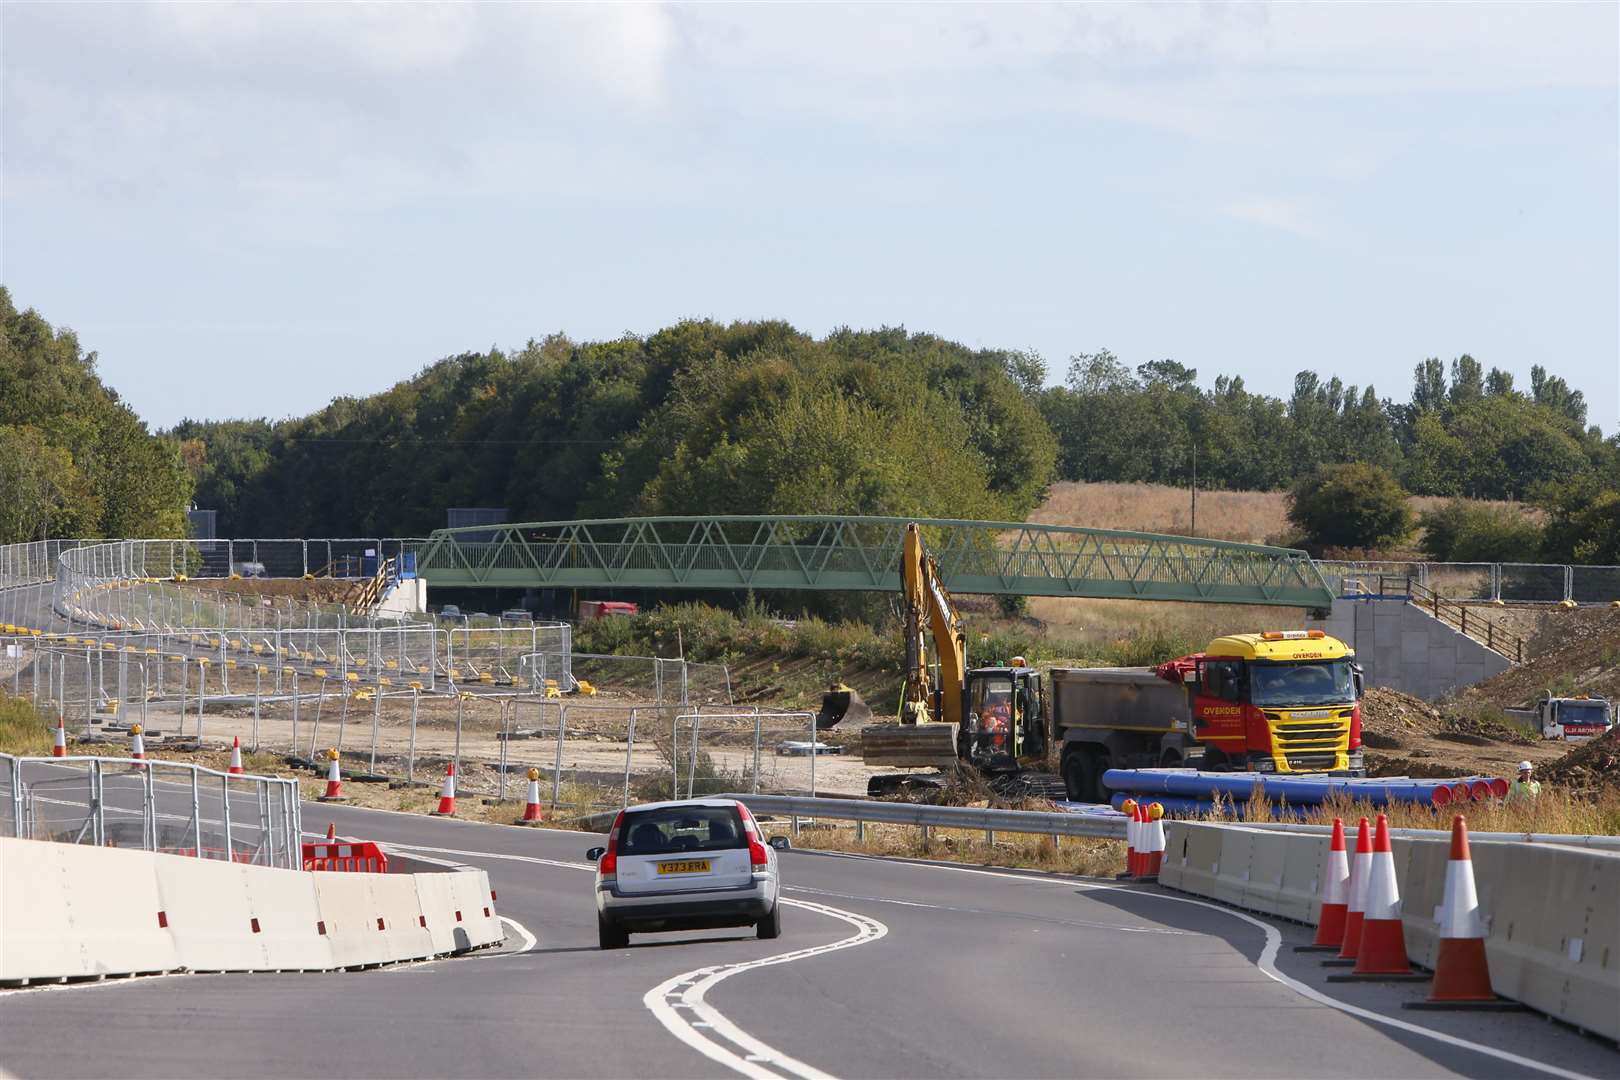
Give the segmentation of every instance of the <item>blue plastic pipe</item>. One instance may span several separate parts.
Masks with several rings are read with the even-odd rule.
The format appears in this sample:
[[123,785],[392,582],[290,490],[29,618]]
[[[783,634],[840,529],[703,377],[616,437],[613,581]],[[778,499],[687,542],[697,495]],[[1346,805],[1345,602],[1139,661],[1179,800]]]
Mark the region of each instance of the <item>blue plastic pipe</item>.
[[[1441,780],[1405,780],[1341,777],[1311,777],[1248,773],[1221,773],[1184,770],[1122,770],[1106,770],[1102,782],[1112,791],[1173,796],[1208,802],[1218,794],[1227,800],[1243,802],[1253,797],[1257,783],[1267,798],[1292,805],[1315,805],[1337,795],[1382,806],[1392,802],[1408,802],[1426,805],[1445,805],[1453,801],[1451,787],[1464,778]],[[1436,797],[1437,789],[1445,792]]]

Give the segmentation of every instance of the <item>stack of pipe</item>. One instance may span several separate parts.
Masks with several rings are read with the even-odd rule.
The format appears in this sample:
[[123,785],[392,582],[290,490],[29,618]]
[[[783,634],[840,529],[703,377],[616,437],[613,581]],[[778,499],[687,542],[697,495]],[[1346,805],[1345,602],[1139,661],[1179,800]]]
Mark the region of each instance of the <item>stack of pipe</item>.
[[1112,769],[1105,772],[1102,783],[1115,793],[1111,804],[1117,808],[1130,796],[1153,795],[1171,814],[1198,814],[1212,811],[1217,796],[1241,816],[1243,806],[1258,793],[1278,808],[1298,814],[1337,796],[1379,807],[1401,802],[1436,807],[1506,796],[1508,784],[1500,778],[1475,776],[1450,779],[1414,779],[1402,777],[1365,778],[1306,775],[1212,772],[1181,769]]

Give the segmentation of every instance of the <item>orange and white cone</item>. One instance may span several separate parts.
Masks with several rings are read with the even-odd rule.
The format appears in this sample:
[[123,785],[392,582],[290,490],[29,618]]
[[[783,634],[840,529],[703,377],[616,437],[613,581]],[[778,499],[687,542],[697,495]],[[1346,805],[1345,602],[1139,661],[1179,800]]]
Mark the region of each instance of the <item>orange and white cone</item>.
[[1349,897],[1345,919],[1343,939],[1338,957],[1338,961],[1355,960],[1358,956],[1367,899],[1367,885],[1372,863],[1372,843],[1368,819],[1361,817],[1354,846],[1350,853],[1350,870],[1347,888]]
[[1161,803],[1153,802],[1147,806],[1145,813],[1147,820],[1146,829],[1148,837],[1143,869],[1143,877],[1157,881],[1161,868],[1166,845],[1166,840],[1162,821],[1164,809]]
[[452,760],[447,766],[447,770],[437,809],[430,813],[434,816],[454,816],[456,811],[455,804],[456,799],[455,786],[455,764]]
[[1412,973],[1404,943],[1404,931],[1392,848],[1386,815],[1378,814],[1370,873],[1367,881],[1363,923],[1354,974],[1359,976],[1374,975],[1407,975]]
[[543,820],[539,800],[539,769],[531,768],[527,771],[528,785],[527,800],[523,816],[515,823],[521,825],[533,825],[538,824]]
[[1137,809],[1137,801],[1131,797],[1119,804],[1119,808],[1124,814],[1124,873],[1118,875],[1122,878],[1136,878],[1136,859]]
[[327,802],[336,802],[347,801],[346,797],[342,795],[342,781],[339,760],[339,753],[334,747],[327,751],[327,756],[329,763],[326,789],[324,794],[318,797],[318,801]]
[[1318,949],[1341,948],[1344,941],[1350,889],[1350,866],[1346,845],[1342,819],[1335,817],[1324,877],[1321,907],[1316,934],[1310,948]]
[[52,752],[52,757],[67,757],[67,751],[64,721],[60,718],[55,731]]
[[143,729],[140,724],[134,724],[130,726],[131,740],[131,758],[137,760],[145,760]]
[[244,769],[242,763],[241,749],[239,737],[233,737],[233,744],[228,771],[229,774],[244,774]]
[[1492,989],[1485,947],[1486,929],[1481,915],[1464,817],[1457,815],[1453,820],[1450,851],[1442,902],[1436,913],[1439,929],[1439,939],[1430,994],[1426,1001],[1402,1003],[1411,1008],[1483,1007],[1517,1008],[1519,1004],[1498,997]]

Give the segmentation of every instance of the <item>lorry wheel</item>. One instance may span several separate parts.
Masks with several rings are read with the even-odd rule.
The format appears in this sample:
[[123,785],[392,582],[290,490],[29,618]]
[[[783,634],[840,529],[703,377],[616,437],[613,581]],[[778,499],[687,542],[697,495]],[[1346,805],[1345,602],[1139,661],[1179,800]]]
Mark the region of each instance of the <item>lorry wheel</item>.
[[1071,801],[1091,803],[1105,802],[1100,784],[1101,776],[1106,766],[1101,756],[1092,751],[1074,751],[1062,758],[1062,769],[1065,791]]

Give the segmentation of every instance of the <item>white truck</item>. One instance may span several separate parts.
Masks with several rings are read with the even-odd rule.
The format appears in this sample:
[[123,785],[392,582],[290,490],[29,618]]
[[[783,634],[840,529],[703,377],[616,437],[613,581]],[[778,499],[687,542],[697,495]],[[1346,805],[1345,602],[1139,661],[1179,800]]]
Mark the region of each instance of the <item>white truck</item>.
[[1549,692],[1535,705],[1535,716],[1543,738],[1579,742],[1599,737],[1606,733],[1615,723],[1614,709],[1605,698],[1583,695],[1568,697],[1555,697]]

